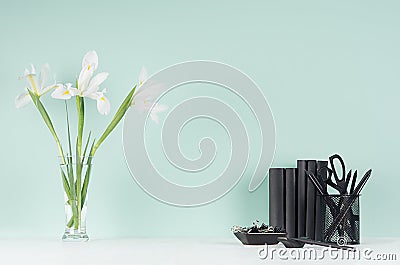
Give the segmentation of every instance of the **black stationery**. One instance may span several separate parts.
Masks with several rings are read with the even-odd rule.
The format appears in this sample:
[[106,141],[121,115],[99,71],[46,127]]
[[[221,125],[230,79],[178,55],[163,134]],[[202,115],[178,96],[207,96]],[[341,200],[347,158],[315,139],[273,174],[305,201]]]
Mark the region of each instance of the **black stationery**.
[[[315,239],[315,206],[316,206],[315,202],[316,192],[315,187],[311,180],[307,177],[307,189],[306,210],[306,237],[310,239]],[[311,160],[307,161],[307,170],[315,175],[316,175],[317,169],[317,164],[315,160]]]
[[[316,201],[315,230],[315,240],[320,241],[324,240],[323,239],[323,232],[325,211],[325,207],[321,207],[321,199],[323,199],[319,196],[316,196]],[[317,161],[317,178],[322,186],[322,187],[325,191],[327,188],[326,184],[323,180],[327,178],[327,173],[328,161]],[[322,194],[316,193],[320,195]]]
[[286,192],[285,201],[285,228],[287,233],[287,237],[297,237],[297,168],[285,168],[285,187],[286,185],[285,194]]
[[285,170],[282,168],[270,168],[269,173],[269,224],[272,226],[285,227]]
[[307,177],[305,171],[307,168],[307,161],[305,160],[297,160],[297,168],[298,174],[297,181],[298,179],[297,188],[297,206],[298,204],[297,211],[297,227],[298,225],[297,233],[297,237],[305,237],[306,235],[306,215],[307,183]]
[[[329,157],[329,161],[303,160],[297,160],[297,168],[270,168],[269,175],[269,213],[270,225],[285,228],[288,238],[307,238],[314,242],[325,242],[359,244],[360,240],[359,225],[359,195],[361,190],[370,177],[372,170],[369,170],[357,184],[357,169],[352,176],[352,170],[347,171],[343,159],[337,153]],[[337,190],[335,194],[330,193],[331,189]]]

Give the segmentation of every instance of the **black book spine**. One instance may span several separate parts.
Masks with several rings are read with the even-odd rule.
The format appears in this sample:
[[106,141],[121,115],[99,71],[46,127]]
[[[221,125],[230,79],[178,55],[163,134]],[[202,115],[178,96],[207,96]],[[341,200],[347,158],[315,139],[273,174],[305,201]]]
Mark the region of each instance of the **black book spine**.
[[297,168],[285,168],[285,192],[286,196],[285,203],[285,228],[287,233],[287,237],[292,238],[297,238]]
[[282,168],[270,168],[269,173],[269,224],[273,226],[278,226],[284,228],[285,226],[285,170]]
[[[315,240],[319,241],[323,241],[323,231],[325,224],[325,207],[323,203],[323,199],[319,196],[317,194],[316,199],[316,207],[315,228]],[[317,161],[317,175],[316,175],[320,182],[320,183],[325,191],[327,188],[326,184],[323,180],[327,178],[327,173],[328,161]]]
[[297,160],[298,181],[297,186],[297,206],[298,204],[297,211],[297,227],[298,225],[297,232],[297,237],[305,237],[306,235],[306,202],[307,196],[306,198],[307,186],[307,179],[305,171],[307,168],[307,161],[305,160]]
[[[316,200],[315,202],[316,196],[316,190],[314,185],[311,180],[307,177],[307,193],[306,220],[306,236],[310,239],[315,239],[315,222]],[[317,169],[317,164],[315,160],[311,160],[307,161],[307,170],[315,175],[316,175]]]

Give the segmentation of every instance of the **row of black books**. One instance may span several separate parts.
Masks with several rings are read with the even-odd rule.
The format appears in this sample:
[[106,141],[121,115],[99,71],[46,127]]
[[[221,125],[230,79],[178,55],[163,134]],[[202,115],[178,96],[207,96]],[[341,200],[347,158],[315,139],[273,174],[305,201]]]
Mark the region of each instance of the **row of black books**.
[[326,179],[328,161],[306,160],[297,160],[297,168],[270,168],[269,173],[269,221],[270,225],[282,227],[286,230],[288,237],[306,237],[317,240],[322,240],[323,235],[324,207],[321,208],[321,198],[317,196],[317,192],[313,184],[306,174],[306,171],[312,172],[316,176],[322,179]]

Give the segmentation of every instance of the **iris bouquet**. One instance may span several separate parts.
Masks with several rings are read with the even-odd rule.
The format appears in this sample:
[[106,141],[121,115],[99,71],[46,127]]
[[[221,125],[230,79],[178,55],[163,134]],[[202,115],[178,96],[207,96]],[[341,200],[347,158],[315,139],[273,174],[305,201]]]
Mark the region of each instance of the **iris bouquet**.
[[[92,170],[92,160],[100,146],[120,122],[130,107],[134,107],[141,111],[145,110],[150,111],[150,117],[158,123],[157,113],[167,110],[166,106],[154,103],[153,93],[140,89],[147,78],[147,71],[143,67],[139,76],[138,85],[133,86],[121,104],[110,122],[98,139],[93,137],[90,131],[84,139],[85,112],[85,100],[90,99],[96,101],[97,109],[100,114],[106,115],[110,114],[110,102],[106,96],[106,88],[100,90],[100,87],[109,75],[106,71],[93,75],[98,67],[98,54],[94,51],[90,51],[84,56],[79,76],[75,82],[62,84],[54,81],[51,85],[46,85],[50,75],[50,69],[48,64],[44,65],[38,74],[32,64],[31,70],[25,69],[24,74],[21,78],[27,80],[28,84],[23,93],[17,96],[15,103],[18,109],[32,102],[40,114],[56,143],[60,159],[61,178],[64,190],[66,218],[65,232],[63,236],[63,241],[84,241],[88,240],[86,229],[87,193]],[[63,146],[49,114],[40,98],[51,92],[51,98],[65,100],[67,131],[67,139],[66,146]],[[77,119],[77,129],[76,138],[72,139],[67,100],[75,100]]]

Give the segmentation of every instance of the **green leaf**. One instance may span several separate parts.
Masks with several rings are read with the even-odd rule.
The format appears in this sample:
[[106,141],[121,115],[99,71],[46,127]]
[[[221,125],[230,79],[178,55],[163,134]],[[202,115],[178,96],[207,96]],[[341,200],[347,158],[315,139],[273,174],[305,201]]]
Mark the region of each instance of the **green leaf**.
[[91,136],[91,132],[90,130],[88,137],[88,139],[87,139],[83,154],[81,160],[82,165],[84,162],[84,161],[86,154],[88,146],[90,141]]
[[136,87],[135,85],[134,87],[127,96],[120,106],[118,110],[114,116],[112,120],[95,145],[91,152],[91,156],[95,156],[94,155],[99,147],[108,136],[115,128],[124,116],[128,109],[129,109]]
[[[88,188],[90,177],[92,165],[92,162],[93,156],[89,156],[87,162],[87,168],[82,188],[81,202],[82,202],[81,206],[82,208],[85,202]],[[96,139],[94,139],[90,149],[90,152],[88,153],[92,153]]]
[[[79,192],[78,183],[75,183],[74,179],[73,164],[72,149],[71,138],[69,121],[68,108],[66,100],[65,100],[67,128],[68,136],[69,156],[66,158],[68,159],[67,168],[68,176],[70,184],[71,198],[72,196],[71,205],[71,209],[73,214],[74,222],[74,228],[77,229],[79,225],[79,214],[78,207],[79,206],[74,203],[75,200],[79,205],[79,200],[77,197],[77,192]],[[79,158],[75,159],[79,161]]]
[[61,155],[63,162],[64,163],[65,163],[65,159],[62,147],[58,137],[51,120],[45,108],[41,102],[39,98],[35,93],[28,89],[29,94],[31,98],[42,117],[46,125],[50,131],[58,147],[60,155]]
[[63,170],[61,168],[62,180],[64,189],[67,196],[69,200],[71,200],[71,196],[70,189],[68,182],[68,181],[65,174]]
[[67,126],[68,140],[69,154],[72,160],[72,151],[71,136],[70,131],[69,118],[67,102],[65,99],[66,118]]

